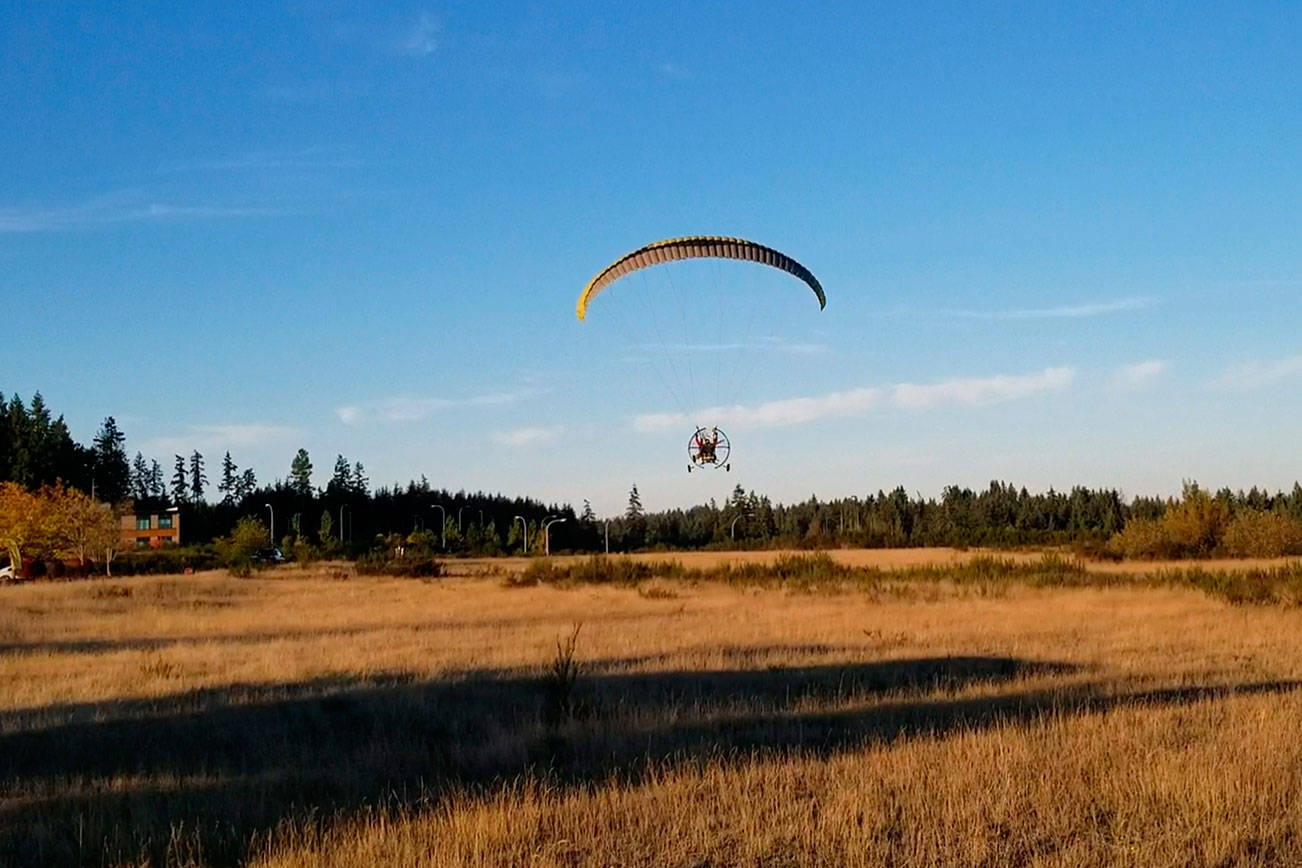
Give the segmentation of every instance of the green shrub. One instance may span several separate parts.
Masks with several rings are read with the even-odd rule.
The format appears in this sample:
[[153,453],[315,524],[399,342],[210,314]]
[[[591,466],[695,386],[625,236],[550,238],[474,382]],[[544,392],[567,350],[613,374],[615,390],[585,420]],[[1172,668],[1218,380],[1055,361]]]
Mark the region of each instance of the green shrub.
[[114,558],[112,565],[113,574],[117,576],[140,575],[156,575],[182,573],[188,568],[195,570],[214,569],[222,565],[217,551],[211,546],[179,546],[156,549],[142,549],[125,552]]
[[268,530],[259,519],[245,516],[239,520],[229,536],[223,537],[215,541],[216,552],[221,564],[227,567],[234,576],[247,576],[251,574],[256,554],[267,546]]
[[360,575],[384,575],[398,577],[435,578],[443,575],[443,563],[429,555],[419,554],[390,555],[385,552],[374,552],[361,556],[355,563],[356,572]]

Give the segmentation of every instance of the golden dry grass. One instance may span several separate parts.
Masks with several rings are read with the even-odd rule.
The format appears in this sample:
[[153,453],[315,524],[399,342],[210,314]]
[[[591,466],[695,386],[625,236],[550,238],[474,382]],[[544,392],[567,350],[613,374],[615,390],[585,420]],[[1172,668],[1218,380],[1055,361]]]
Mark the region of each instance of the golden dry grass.
[[[933,583],[896,595],[822,594],[657,581],[637,587],[507,588],[491,577],[422,581],[348,578],[338,566],[305,572],[289,567],[245,581],[220,574],[0,588],[0,860],[7,864],[514,865],[1276,865],[1302,862],[1302,610],[1236,606],[1181,588],[967,588]],[[561,712],[547,667],[577,622],[580,675]]]
[[[951,566],[968,563],[977,558],[990,557],[1024,563],[1033,563],[1045,556],[1044,548],[1019,550],[937,547],[875,549],[831,549],[826,552],[836,561],[847,566],[894,570],[916,567]],[[1138,575],[1155,572],[1172,572],[1198,568],[1209,570],[1242,571],[1279,568],[1302,563],[1302,559],[1295,557],[1271,558],[1227,558],[1187,560],[1131,560],[1121,561],[1081,559],[1081,563],[1090,571]],[[633,560],[650,563],[676,561],[685,567],[706,570],[725,564],[752,563],[768,564],[787,556],[809,554],[802,550],[775,549],[771,550],[730,551],[646,552],[626,555]],[[471,576],[523,571],[534,560],[520,557],[466,558],[448,561],[448,569],[452,575]],[[589,555],[554,556],[555,563],[564,564],[584,560]]]

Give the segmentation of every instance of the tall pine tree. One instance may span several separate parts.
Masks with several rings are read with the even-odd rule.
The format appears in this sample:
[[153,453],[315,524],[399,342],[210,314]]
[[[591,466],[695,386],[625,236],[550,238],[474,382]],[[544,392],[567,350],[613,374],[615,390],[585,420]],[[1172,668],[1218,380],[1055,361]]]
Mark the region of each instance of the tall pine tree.
[[190,489],[189,478],[185,458],[177,453],[174,457],[174,472],[171,482],[171,489],[170,494],[175,505],[181,505],[187,503]]
[[133,498],[138,501],[142,501],[149,497],[150,491],[150,469],[142,454],[138,451],[132,463],[131,476],[131,486]]
[[222,494],[221,503],[226,506],[231,506],[235,502],[238,492],[239,479],[238,474],[238,469],[233,460],[229,451],[226,451],[222,460],[221,475],[217,490]]
[[208,480],[205,474],[202,455],[196,450],[191,455],[189,461],[191,498],[194,503],[203,502],[204,490]]
[[125,435],[119,430],[113,417],[108,416],[94,441],[94,483],[96,498],[109,503],[116,503],[127,497],[130,492],[130,468],[125,448]]
[[352,488],[351,470],[350,465],[343,455],[339,453],[336,460],[333,474],[327,486],[327,493],[334,495],[343,495],[351,492]]
[[313,467],[306,449],[300,448],[297,452],[291,464],[290,477],[289,481],[291,490],[302,496],[308,496],[312,495],[311,476]]
[[256,478],[252,468],[246,468],[239,477],[237,491],[237,501],[241,501],[246,497],[252,494],[256,487]]
[[149,473],[149,493],[151,497],[160,500],[165,499],[167,494],[164,482],[164,476],[162,468],[158,461],[155,459],[151,461]]

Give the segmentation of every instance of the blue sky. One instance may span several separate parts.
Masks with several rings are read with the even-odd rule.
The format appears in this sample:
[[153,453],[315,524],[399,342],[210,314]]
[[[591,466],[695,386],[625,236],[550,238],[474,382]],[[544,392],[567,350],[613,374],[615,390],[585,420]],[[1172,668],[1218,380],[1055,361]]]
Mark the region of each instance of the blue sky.
[[[518,492],[617,510],[635,481],[651,508],[703,500],[739,483],[784,499],[1006,479],[1031,486],[1111,485],[1131,494],[1176,491],[1184,477],[1214,485],[1288,487],[1298,476],[1302,397],[1302,64],[1302,8],[1294,4],[1138,4],[292,3],[15,3],[0,9],[0,294],[6,331],[0,390],[44,394],[84,441],[110,413],[148,457],[200,449],[214,466],[225,449],[265,480],[285,475],[295,448],[309,448],[322,482],[336,452],[364,462],[376,484],[425,475],[437,486]],[[830,301],[822,314],[790,279],[746,265],[686,269],[613,286],[580,325],[572,305],[587,278],[621,253],[656,238],[693,233],[742,235],[786,250],[819,275]],[[686,475],[684,446],[695,420],[723,424],[735,446],[733,473]],[[680,395],[665,367],[744,370],[702,394]]]

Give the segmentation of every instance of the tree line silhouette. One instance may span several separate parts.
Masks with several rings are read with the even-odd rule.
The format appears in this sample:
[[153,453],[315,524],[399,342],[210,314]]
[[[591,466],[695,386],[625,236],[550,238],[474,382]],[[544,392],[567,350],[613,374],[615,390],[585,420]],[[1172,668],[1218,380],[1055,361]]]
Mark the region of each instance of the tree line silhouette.
[[375,547],[376,539],[408,539],[442,552],[492,554],[542,550],[544,520],[559,517],[550,534],[552,551],[616,551],[744,546],[827,547],[1078,545],[1093,552],[1135,556],[1180,556],[1218,553],[1279,554],[1302,552],[1302,485],[1273,493],[1260,489],[1209,492],[1190,482],[1179,497],[1124,497],[1120,489],[1084,487],[1036,492],[998,480],[979,490],[951,485],[933,498],[898,487],[855,496],[784,504],[738,486],[726,501],[648,512],[634,484],[622,515],[599,518],[586,500],[581,507],[498,493],[454,491],[433,486],[425,476],[402,485],[371,487],[363,464],[338,455],[325,485],[314,484],[314,464],[305,448],[295,452],[284,478],[260,484],[251,468],[240,468],[228,451],[222,456],[214,483],[203,454],[174,455],[168,481],[159,461],[137,452],[129,460],[125,436],[113,417],[106,418],[89,446],[74,441],[62,416],[55,418],[38,392],[30,401],[0,398],[0,478],[33,489],[60,481],[113,505],[130,501],[138,512],[181,506],[184,542],[203,545],[230,533],[240,518],[252,516],[266,524],[270,542],[291,547],[300,541],[356,554]]

